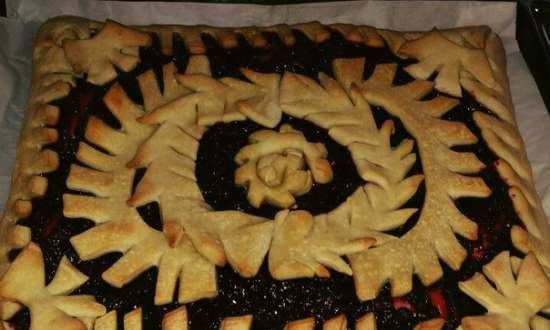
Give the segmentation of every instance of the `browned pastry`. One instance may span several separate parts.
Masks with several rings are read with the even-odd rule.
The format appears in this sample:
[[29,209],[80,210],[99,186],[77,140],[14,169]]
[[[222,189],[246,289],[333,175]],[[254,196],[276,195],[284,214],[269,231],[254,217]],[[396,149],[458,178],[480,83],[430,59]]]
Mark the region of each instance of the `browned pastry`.
[[[227,28],[176,26],[127,27],[112,21],[101,23],[80,18],[62,17],[46,22],[38,33],[33,52],[33,80],[13,176],[11,193],[0,226],[0,329],[11,325],[23,330],[21,315],[30,312],[30,330],[162,330],[210,329],[231,330],[268,329],[304,330],[384,329],[409,330],[550,330],[550,229],[541,202],[534,189],[534,179],[516,123],[508,85],[503,49],[498,37],[485,26],[423,32],[399,32],[354,25],[307,23],[291,26]],[[490,211],[460,207],[462,201],[481,204],[498,194],[500,203],[510,202],[511,215],[484,218]],[[318,298],[327,308],[305,303],[300,313],[278,307],[293,306],[293,299],[308,299],[335,282],[315,282],[330,278],[340,284],[331,296]],[[219,169],[207,174],[225,190],[226,200],[213,200],[200,166]],[[258,296],[272,306],[222,306],[216,301],[252,301]],[[234,141],[222,140],[205,148],[206,139],[225,127]],[[125,292],[138,283],[142,304],[126,303]],[[292,293],[295,285],[323,284],[289,299],[278,292]],[[431,307],[415,307],[406,298],[420,295],[431,301]],[[461,296],[447,306],[441,290]],[[81,95],[74,115],[70,113],[72,94]],[[199,321],[210,316],[207,305],[215,305],[219,318]],[[386,310],[412,310],[407,319]],[[304,44],[318,52],[300,58]],[[491,238],[484,229],[488,226],[501,232]],[[471,111],[462,107],[465,102],[477,102]],[[58,202],[47,209],[48,195]],[[353,289],[346,291],[345,281],[353,281]],[[347,156],[351,173],[342,168]],[[234,195],[242,196],[239,203],[230,203]],[[47,146],[55,143],[64,144],[58,150]],[[336,207],[321,205],[338,199]],[[358,178],[340,185],[341,178]],[[184,44],[185,57],[177,46]]]
[[29,329],[87,329],[91,321],[105,313],[105,306],[95,302],[94,296],[76,295],[68,295],[88,280],[87,276],[81,273],[64,257],[61,261],[54,278],[47,286],[44,282],[45,276],[42,252],[36,244],[30,243],[22,252],[4,275],[0,284],[0,290],[3,301],[10,301],[27,306],[34,317]]
[[[330,163],[326,160],[327,150],[322,144],[314,144],[307,141],[301,132],[294,130],[290,125],[283,125],[278,132],[263,130],[255,132],[249,136],[251,144],[241,149],[235,156],[235,162],[241,166],[235,171],[235,184],[244,185],[248,188],[248,199],[252,206],[259,207],[264,201],[281,208],[290,208],[295,202],[294,197],[303,195],[310,191],[313,182],[323,184],[332,180],[333,173]],[[309,170],[304,170],[306,163]]]

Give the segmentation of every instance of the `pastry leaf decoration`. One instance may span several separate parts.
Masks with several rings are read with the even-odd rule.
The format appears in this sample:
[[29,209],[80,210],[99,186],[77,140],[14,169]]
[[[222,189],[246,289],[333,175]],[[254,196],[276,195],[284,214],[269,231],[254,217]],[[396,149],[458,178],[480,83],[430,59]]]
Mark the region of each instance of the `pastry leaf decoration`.
[[[348,147],[354,161],[359,174],[365,181],[375,183],[375,185],[367,185],[359,189],[335,212],[344,211],[349,213],[348,215],[356,228],[361,227],[365,230],[373,229],[368,233],[376,238],[379,245],[387,236],[377,232],[394,229],[405,223],[408,218],[418,210],[406,209],[398,210],[408,199],[414,195],[423,179],[422,174],[404,178],[416,161],[416,155],[412,152],[414,144],[412,140],[404,140],[395,148],[391,146],[390,139],[393,132],[394,125],[391,120],[385,121],[379,129],[376,125],[370,107],[356,87],[349,86],[349,98],[341,102],[343,108],[334,107],[329,110],[319,109],[314,112],[310,110],[304,118],[328,130],[330,136],[341,145]],[[335,85],[333,80],[326,80],[325,86],[332,86],[333,94],[338,94],[345,91],[341,84]],[[292,101],[292,107],[294,110],[301,101]]]
[[112,21],[107,21],[98,34],[89,39],[75,40],[65,40],[63,44],[65,55],[73,67],[74,71],[81,74],[86,73],[88,82],[98,85],[102,85],[117,77],[117,73],[115,67],[126,72],[135,68],[139,62],[139,47],[151,45],[151,37],[146,33],[134,30]]
[[[326,124],[330,134],[345,145],[353,146],[353,142],[361,142],[367,146],[350,147],[359,172],[370,184],[365,189],[387,189],[406,173],[412,164],[406,157],[410,148],[410,142],[405,141],[394,150],[396,159],[382,157],[389,165],[399,159],[402,163],[400,172],[384,173],[385,165],[368,153],[370,149],[380,143],[372,140],[378,135],[366,132],[376,132],[372,120],[349,105],[357,104],[359,109],[370,110],[362,98],[372,104],[380,106],[401,120],[406,128],[416,139],[424,171],[426,190],[426,199],[417,224],[403,237],[396,239],[372,229],[372,223],[365,226],[380,243],[367,251],[349,256],[355,280],[358,296],[363,300],[374,299],[383,285],[389,280],[392,285],[392,294],[396,296],[408,293],[412,288],[412,273],[417,273],[426,286],[443,276],[439,258],[443,259],[452,269],[458,269],[466,256],[466,252],[454,235],[458,234],[472,240],[477,238],[477,225],[460,213],[452,200],[463,196],[476,197],[487,197],[491,191],[479,177],[463,175],[478,173],[484,166],[473,154],[455,152],[449,148],[453,146],[474,143],[478,140],[463,124],[443,120],[438,118],[456,105],[456,100],[441,96],[428,101],[419,100],[434,88],[431,82],[417,80],[405,85],[397,86],[392,85],[397,66],[393,64],[382,64],[377,66],[372,76],[365,82],[362,78],[364,59],[344,59],[335,61],[333,69],[338,82],[322,76],[319,79],[324,87],[305,77],[292,74],[283,76],[281,92],[281,104],[284,111],[312,118],[322,126],[323,109],[317,106],[329,93],[342,107],[331,108],[334,113],[327,117],[334,117],[336,123],[344,127],[339,133]],[[403,183],[405,193],[395,200],[399,207],[414,194],[419,183],[418,177],[408,181],[409,185]],[[352,133],[352,124],[358,122],[359,115],[368,122],[363,130],[358,129],[351,135],[344,134],[346,130]],[[361,166],[361,156],[370,160],[369,167]],[[366,196],[376,201],[377,192]],[[341,212],[350,212],[343,206]],[[365,172],[361,167],[373,169]],[[345,113],[344,109],[350,109],[349,114]],[[381,131],[385,131],[383,124]]]
[[280,122],[282,115],[282,110],[279,105],[279,96],[280,76],[277,74],[263,74],[247,69],[242,69],[242,74],[257,86],[257,90],[256,95],[248,99],[237,102],[238,109],[241,113],[259,124],[269,128],[274,128]]
[[536,256],[538,260],[541,264],[546,274],[550,277],[550,245],[547,241],[536,236],[527,231],[519,226],[513,226],[511,230],[511,238],[514,245],[517,249],[526,254],[532,252]]
[[[234,83],[235,88],[226,86],[222,87],[219,82],[209,77],[210,70],[207,58],[203,56],[194,56],[190,59],[185,75],[176,75],[173,86],[185,88],[177,97],[167,97],[176,88],[164,89],[163,102],[150,102],[149,98],[157,99],[160,93],[145,94],[144,100],[146,104],[154,103],[158,106],[151,112],[138,119],[140,122],[156,126],[153,134],[140,145],[134,157],[126,166],[133,168],[147,168],[146,172],[127,204],[132,207],[138,207],[156,201],[160,207],[164,233],[170,246],[175,247],[185,232],[196,248],[210,263],[222,266],[228,261],[242,276],[252,276],[256,274],[267,251],[271,237],[272,226],[266,219],[236,212],[213,212],[203,199],[195,177],[195,162],[200,138],[206,129],[200,122],[224,115],[225,101],[235,102],[240,97],[239,91],[247,89],[242,86],[254,89],[254,85],[244,82]],[[157,91],[156,82],[150,82],[154,77],[149,71],[139,78],[143,86],[149,86],[150,90]],[[189,76],[201,77],[200,81],[206,85],[194,85],[189,88],[182,86]],[[212,112],[200,112],[210,104],[222,105],[217,114]],[[172,79],[173,70],[165,70],[165,80]],[[256,243],[261,238],[265,238],[265,243]],[[206,86],[215,86],[211,92]]]
[[[453,235],[457,233],[469,239],[475,239],[477,234],[477,225],[458,212],[452,200],[461,196],[484,197],[491,193],[481,179],[474,177],[467,177],[458,173],[475,173],[484,166],[473,154],[457,153],[448,148],[453,145],[473,143],[477,138],[461,124],[448,122],[439,119],[433,114],[423,112],[423,108],[440,109],[442,113],[454,105],[443,98],[437,98],[422,104],[418,99],[429,90],[423,82],[416,81],[404,86],[390,87],[395,71],[395,65],[379,65],[370,79],[359,86],[367,100],[372,103],[381,106],[400,119],[412,135],[416,138],[424,170],[426,189],[426,198],[417,225],[403,237],[379,248],[351,258],[352,264],[363,269],[355,272],[359,296],[365,299],[374,298],[381,285],[389,278],[392,284],[392,295],[399,295],[409,292],[411,288],[411,275],[414,270],[425,284],[431,283],[443,275],[437,258],[442,258],[452,269],[458,269],[466,256],[466,252]],[[388,249],[395,251],[389,259],[384,254]],[[420,128],[419,122],[429,123],[423,127],[430,127],[427,131]],[[443,179],[444,184],[432,182],[432,178]],[[366,271],[379,266],[384,268],[377,272]],[[427,106],[430,101],[432,106]]]
[[[73,165],[67,181],[68,186],[73,190],[90,192],[93,196],[69,194],[64,195],[64,215],[70,218],[85,217],[97,223],[95,227],[72,238],[71,242],[82,259],[89,260],[114,251],[122,252],[123,256],[102,274],[103,279],[117,288],[128,283],[150,267],[159,267],[159,272],[155,294],[155,304],[171,303],[176,284],[179,280],[178,301],[183,303],[214,296],[217,292],[215,265],[223,265],[228,261],[242,276],[253,276],[259,269],[271,241],[272,224],[264,219],[235,212],[212,212],[203,200],[194,176],[194,169],[198,140],[204,131],[204,127],[198,124],[196,107],[208,102],[208,94],[194,92],[179,84],[179,74],[173,81],[174,67],[169,65],[164,68],[166,86],[162,93],[150,80],[155,78],[149,73],[139,77],[146,107],[156,107],[154,112],[145,112],[132,102],[118,84],[110,88],[103,101],[123,126],[120,130],[113,129],[97,118],[90,118],[85,134],[86,140],[106,151],[99,151],[84,141],[79,148],[76,157],[90,168]],[[159,202],[163,223],[163,233],[153,229],[143,221],[135,208],[151,202]],[[189,74],[208,76],[209,69],[204,57],[190,58]],[[135,168],[147,167],[145,174],[132,193],[132,185]],[[174,109],[188,111],[173,122],[165,119],[164,115],[170,117]],[[266,243],[256,244],[257,238]]]
[[[350,150],[359,173],[365,180],[372,183],[359,188],[340,206],[327,214],[320,214],[314,218],[306,212],[279,213],[275,222],[274,238],[269,257],[270,270],[273,276],[279,279],[318,276],[329,276],[328,267],[351,276],[352,269],[340,256],[365,251],[373,243],[380,244],[396,238],[382,232],[397,228],[408,220],[417,209],[398,209],[415,194],[423,178],[422,174],[404,178],[417,159],[412,151],[414,142],[406,140],[396,147],[391,146],[390,139],[393,129],[393,121],[386,121],[380,129],[376,126],[370,107],[357,88],[349,88],[349,97],[344,84],[321,74],[319,78],[323,86],[308,78],[294,74],[284,73],[280,97],[285,100],[281,105],[284,111],[299,115],[328,130],[331,137]],[[317,102],[315,95],[332,103],[331,107],[322,107]],[[296,90],[311,90],[315,93],[296,94]]]
[[471,279],[459,283],[459,288],[487,309],[487,314],[483,316],[466,317],[462,319],[462,329],[467,330],[487,329],[496,330],[539,330],[541,326],[549,324],[535,315],[550,304],[550,280],[533,254],[528,254],[521,262],[519,267],[515,272],[508,250],[501,253],[482,269],[484,274],[476,273]]
[[248,200],[252,206],[259,207],[265,202],[283,208],[288,208],[295,204],[295,196],[305,195],[311,188],[314,181],[322,184],[331,181],[333,176],[332,168],[327,159],[327,151],[322,143],[311,143],[307,141],[302,133],[295,130],[289,125],[282,125],[278,132],[269,130],[262,130],[252,133],[249,137],[250,144],[242,148],[235,156],[235,162],[241,166],[235,171],[235,183],[244,186],[248,189]]
[[246,69],[242,69],[242,74],[252,82],[247,82],[234,78],[227,77],[216,80],[203,73],[179,75],[178,81],[192,91],[197,103],[197,121],[199,125],[207,126],[220,122],[229,122],[249,118],[267,127],[275,127],[281,119],[281,111],[278,105],[278,97],[279,75],[275,74],[262,74]]
[[181,303],[217,295],[217,288],[215,266],[202,257],[196,250],[187,236],[181,235],[175,244],[170,245],[164,234],[148,226],[143,220],[135,208],[128,206],[127,202],[132,194],[132,186],[135,170],[126,166],[135,157],[138,147],[155,132],[155,127],[139,123],[137,119],[144,115],[143,110],[133,103],[119,85],[115,83],[104,97],[104,102],[120,122],[123,128],[115,130],[96,117],[90,118],[85,134],[87,140],[107,152],[99,151],[86,142],[81,142],[76,156],[86,167],[73,164],[66,183],[71,190],[90,192],[92,196],[79,195],[69,193],[64,195],[64,215],[69,218],[86,218],[95,222],[95,226],[88,230],[71,238],[71,243],[82,260],[90,260],[111,252],[122,252],[123,256],[102,274],[103,280],[116,287],[121,287],[126,284],[151,267],[159,267],[155,297],[155,304],[171,303],[177,280],[180,280],[178,299]]
[[[395,209],[400,206],[413,195],[422,179],[422,175],[418,175],[405,179],[407,173],[416,161],[416,156],[413,152],[414,141],[408,139],[402,140],[397,147],[392,148],[390,140],[394,130],[394,123],[390,120],[385,121],[380,128],[377,127],[370,107],[356,87],[349,89],[350,104],[345,106],[344,111],[334,107],[334,110],[311,113],[304,118],[328,130],[330,136],[341,145],[348,147],[357,168],[359,174],[365,181],[375,183],[382,188],[380,202],[389,204],[380,208],[388,210]],[[393,195],[398,198],[387,198]],[[373,191],[372,197],[377,198]],[[411,189],[401,189],[409,186]],[[401,184],[404,179],[406,184]]]
[[550,274],[550,242],[545,239],[549,230],[549,226],[542,203],[534,187],[534,179],[521,137],[517,131],[515,122],[508,122],[495,116],[479,112],[474,113],[473,117],[484,139],[489,147],[500,159],[495,162],[495,168],[509,187],[508,193],[515,210],[525,227],[514,226],[511,231],[512,244],[523,253],[533,252],[541,263],[548,274]]
[[[144,106],[145,111],[150,112],[159,107],[164,106],[182,96],[190,93],[190,91],[177,80],[177,68],[173,62],[170,62],[163,66],[163,75],[162,73],[163,86],[162,93],[153,70],[147,71],[137,77],[138,83],[143,96]],[[203,56],[190,57],[190,63],[195,62],[197,67],[202,67]],[[202,69],[209,70],[209,65]],[[192,64],[188,65],[191,67]]]
[[158,202],[161,208],[164,231],[169,243],[173,247],[177,245],[183,233],[179,216],[185,212],[180,207],[182,199],[192,199],[201,200],[202,196],[195,178],[195,163],[198,147],[198,141],[177,126],[170,123],[165,123],[157,128],[153,135],[139,147],[134,158],[128,163],[128,167],[133,168],[147,167],[147,171],[137,186],[133,195],[127,202],[130,207],[138,207],[153,202]]
[[483,49],[479,49],[467,47],[457,44],[443,36],[438,30],[435,29],[416,40],[407,41],[399,48],[398,54],[412,58],[416,58],[420,62],[406,66],[405,70],[414,77],[418,79],[428,79],[436,70],[438,73],[434,84],[436,89],[454,96],[462,96],[460,81],[460,74],[462,70],[466,71],[472,75],[479,81],[489,88],[495,88],[496,82],[490,64]]
[[317,276],[322,277],[330,277],[327,267],[351,276],[352,271],[348,264],[340,256],[361,252],[369,248],[375,241],[374,239],[361,237],[355,233],[350,223],[339,218],[325,215],[314,217],[307,211],[292,211],[286,210],[280,212],[276,215],[274,233],[268,260],[270,273],[275,279],[284,280],[296,278]]
[[52,329],[67,330],[87,330],[89,322],[106,313],[104,306],[96,302],[94,296],[84,295],[68,295],[86,282],[88,278],[74,267],[67,258],[63,257],[52,281],[47,286],[44,279],[46,279],[43,255],[39,246],[34,243],[30,243],[21,252],[4,275],[0,283],[0,298],[4,301],[14,302],[28,307],[31,314],[30,330],[48,330]]
[[326,112],[343,112],[352,111],[356,107],[351,101],[345,89],[335,80],[323,73],[319,73],[318,77],[320,85],[314,80],[299,74],[289,72],[285,72],[281,81],[281,91],[280,100],[281,106],[284,112],[292,116],[299,118],[303,118],[310,114]]
[[[415,137],[423,166],[426,195],[423,208],[416,226],[399,239],[392,239],[362,253],[349,256],[354,274],[358,296],[363,300],[374,299],[385,282],[389,280],[392,285],[392,295],[397,296],[407,293],[412,289],[412,273],[416,273],[424,284],[428,285],[443,276],[439,261],[439,257],[453,269],[458,269],[466,256],[466,252],[454,235],[458,234],[472,240],[477,238],[477,225],[460,213],[452,201],[462,196],[477,197],[487,197],[491,191],[480,178],[463,174],[475,174],[485,166],[472,154],[455,152],[449,148],[458,145],[475,143],[477,139],[463,124],[439,119],[439,117],[456,105],[456,100],[441,96],[428,101],[419,100],[434,88],[431,82],[417,80],[405,85],[393,86],[392,82],[397,68],[395,64],[385,64],[377,65],[371,77],[366,81],[362,81],[364,59],[335,60],[334,69],[336,77],[342,86],[351,92],[355,89],[370,103],[381,107],[401,120],[407,130]],[[383,181],[375,182],[380,187],[384,188]]]

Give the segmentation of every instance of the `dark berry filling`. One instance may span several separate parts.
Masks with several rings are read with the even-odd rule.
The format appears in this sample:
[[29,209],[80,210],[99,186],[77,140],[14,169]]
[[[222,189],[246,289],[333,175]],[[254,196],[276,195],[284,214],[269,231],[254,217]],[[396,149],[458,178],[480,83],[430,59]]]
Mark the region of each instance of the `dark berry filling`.
[[[480,174],[494,193],[487,199],[462,198],[455,202],[462,212],[480,225],[479,240],[472,242],[458,237],[470,254],[461,270],[456,272],[443,265],[445,276],[430,287],[424,287],[415,276],[413,291],[403,297],[392,298],[387,284],[374,301],[360,302],[356,298],[353,279],[335,272],[329,279],[303,279],[291,281],[274,281],[264,264],[257,276],[251,279],[243,279],[229,267],[218,269],[219,297],[187,304],[191,329],[217,329],[221,318],[249,313],[254,315],[253,330],[282,329],[287,321],[313,316],[317,317],[317,329],[321,329],[321,322],[340,313],[348,316],[350,329],[354,329],[354,320],[369,312],[375,312],[379,330],[410,330],[420,321],[438,317],[447,319],[445,330],[455,329],[463,316],[483,314],[485,310],[458,289],[457,282],[469,278],[502,250],[514,250],[510,243],[509,232],[511,225],[520,224],[507,193],[507,188],[492,165],[497,159],[481,139],[478,144],[454,149],[473,152],[489,167]],[[139,306],[143,307],[144,330],[160,330],[163,314],[179,305],[153,306],[153,299],[157,270],[150,269],[122,289],[113,288],[101,279],[101,274],[121,256],[115,253],[86,262],[79,259],[69,242],[69,238],[90,228],[93,223],[83,219],[65,219],[62,214],[62,194],[68,191],[65,183],[71,163],[77,162],[74,155],[90,115],[98,116],[114,128],[121,126],[103,103],[102,98],[111,84],[99,88],[79,79],[69,96],[57,102],[62,114],[58,126],[61,139],[50,147],[60,154],[60,169],[48,175],[49,184],[46,196],[33,201],[33,213],[18,223],[31,227],[33,241],[39,243],[44,253],[48,282],[52,279],[60,259],[64,255],[90,278],[75,294],[93,294],[108,310],[118,309],[120,330],[123,314]],[[376,64],[394,62],[400,66],[394,84],[402,84],[413,80],[402,68],[413,61],[404,61],[394,56],[388,48],[373,48],[351,43],[335,32],[328,41],[316,45],[300,32],[295,32],[297,43],[288,48],[273,34],[265,34],[269,45],[264,49],[252,48],[242,37],[236,49],[224,50],[210,37],[204,36],[214,77],[230,76],[244,79],[238,68],[245,67],[262,72],[278,72],[289,71],[306,75],[314,79],[322,72],[332,75],[331,64],[333,59],[344,57],[366,57],[365,79],[370,76]],[[261,127],[249,121],[213,126],[202,139],[199,154],[197,176],[205,198],[215,209],[236,209],[271,217],[277,210],[266,206],[256,210],[247,205],[245,191],[233,184],[234,169],[233,156],[246,142],[248,135]],[[356,173],[347,150],[330,139],[325,131],[305,121],[285,116],[284,121],[303,131],[311,141],[322,141],[329,149],[329,159],[334,167],[336,175],[334,182],[326,186],[318,185],[308,194],[298,199],[299,207],[317,213],[329,211],[347,198],[362,182]],[[154,69],[162,90],[162,65],[173,60],[180,71],[184,70],[189,57],[181,38],[174,36],[174,58],[162,56],[156,37],[153,46],[140,51],[141,63],[130,73],[120,73],[117,79],[134,102],[143,104],[136,77],[147,70]],[[489,112],[466,93],[460,104],[443,118],[463,122],[480,138],[479,130],[472,119],[473,110]],[[372,107],[378,126],[386,119],[394,119],[397,131],[392,138],[393,146],[409,136],[398,119],[392,118],[382,108]],[[150,204],[140,208],[139,212],[152,227],[160,229],[158,205]],[[29,329],[29,312],[24,309],[11,320],[17,330]],[[405,206],[421,208],[425,193],[422,185],[417,194]],[[414,216],[403,226],[390,233],[401,236],[417,222]],[[418,160],[409,175],[423,172]],[[11,251],[10,257],[15,258],[18,251]],[[426,99],[438,95],[434,91]]]
[[[265,128],[249,120],[241,122],[235,122],[228,124],[219,124],[210,128],[202,138],[198,154],[196,171],[199,185],[206,202],[216,210],[236,210],[271,218],[281,209],[265,204],[260,208],[255,208],[250,205],[246,197],[246,189],[242,187],[235,187],[234,174],[238,166],[234,161],[234,157],[240,149],[248,144],[248,136],[253,132]],[[280,125],[289,124],[294,128],[304,133],[309,142],[322,142],[328,150],[328,159],[333,169],[334,178],[331,182],[324,184],[315,184],[307,194],[296,198],[296,209],[311,210],[313,214],[329,212],[338,206],[363,183],[356,170],[348,150],[331,139],[326,130],[322,129],[307,121],[290,117],[285,115]]]

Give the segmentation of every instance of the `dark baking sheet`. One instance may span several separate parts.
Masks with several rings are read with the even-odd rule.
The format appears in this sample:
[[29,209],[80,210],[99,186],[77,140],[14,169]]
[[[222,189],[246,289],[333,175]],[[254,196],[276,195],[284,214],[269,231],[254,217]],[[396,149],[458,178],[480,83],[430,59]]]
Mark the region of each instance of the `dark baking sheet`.
[[518,0],[517,19],[517,26],[516,37],[522,54],[527,63],[545,103],[548,112],[550,113],[550,0]]

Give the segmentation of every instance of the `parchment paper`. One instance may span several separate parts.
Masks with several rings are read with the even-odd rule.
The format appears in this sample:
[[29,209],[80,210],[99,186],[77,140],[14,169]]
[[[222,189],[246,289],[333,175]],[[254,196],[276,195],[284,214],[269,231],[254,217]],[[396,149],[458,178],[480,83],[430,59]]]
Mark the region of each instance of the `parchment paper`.
[[534,170],[537,190],[543,201],[546,213],[550,214],[550,119],[534,81],[519,51],[515,38],[515,4],[510,2],[426,1],[367,1],[274,6],[182,3],[105,2],[65,0],[7,0],[8,17],[0,20],[0,155],[0,209],[6,199],[17,140],[29,84],[32,38],[40,23],[49,17],[60,15],[77,15],[99,20],[111,18],[126,24],[207,24],[216,26],[269,25],[283,22],[293,23],[317,20],[324,23],[342,22],[373,25],[378,27],[402,30],[426,30],[436,26],[440,28],[467,25],[488,25],[501,36],[507,52],[508,68],[513,98],[521,133],[526,143],[528,155]]

